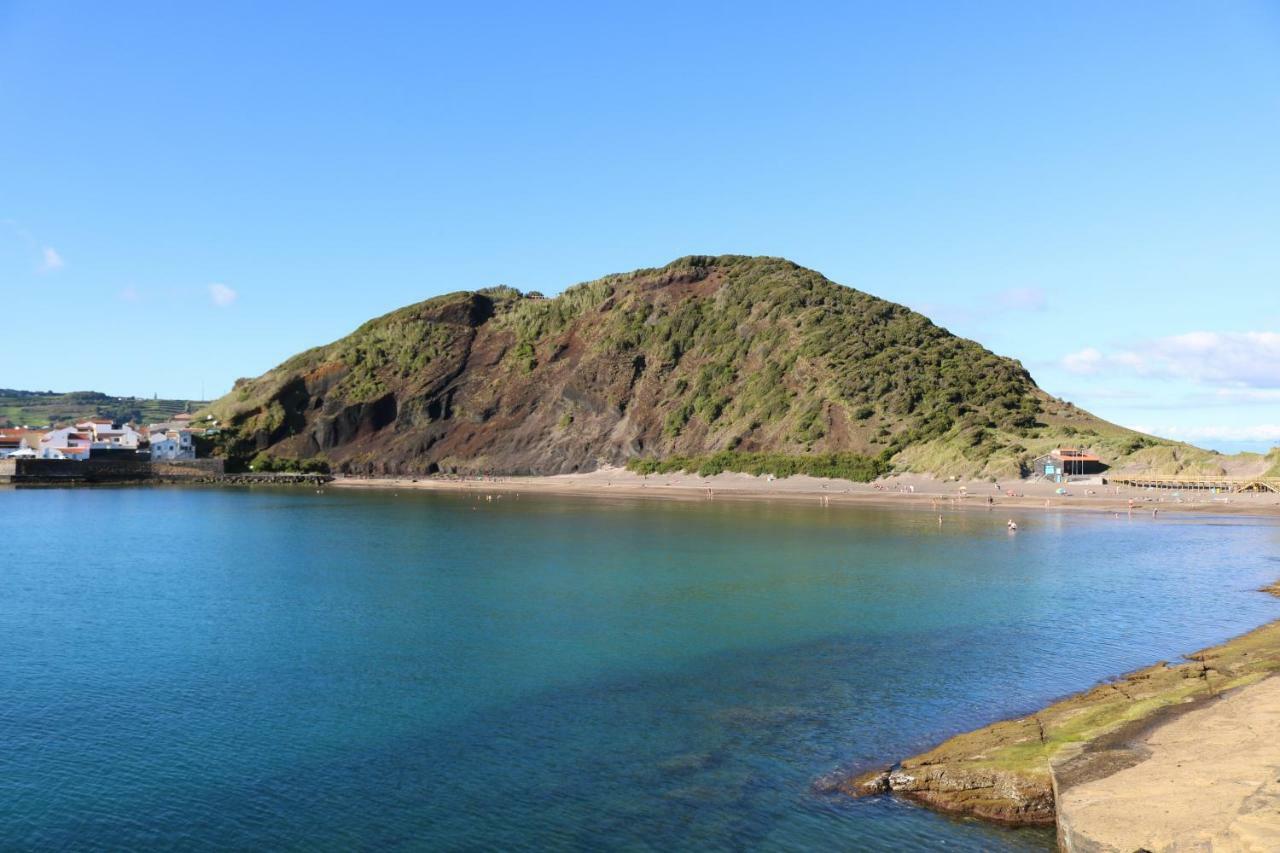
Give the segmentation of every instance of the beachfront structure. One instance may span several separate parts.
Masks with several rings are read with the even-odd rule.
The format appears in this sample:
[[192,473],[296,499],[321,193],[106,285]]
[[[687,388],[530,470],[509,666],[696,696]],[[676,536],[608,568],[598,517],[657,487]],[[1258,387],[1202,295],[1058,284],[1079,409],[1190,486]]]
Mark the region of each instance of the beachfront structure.
[[1035,459],[1031,467],[1031,477],[1036,478],[1044,478],[1056,482],[1061,482],[1070,476],[1087,476],[1101,474],[1107,467],[1099,457],[1086,451],[1072,448],[1058,448]]
[[191,431],[183,429],[151,433],[151,460],[159,460],[196,459],[196,454]]

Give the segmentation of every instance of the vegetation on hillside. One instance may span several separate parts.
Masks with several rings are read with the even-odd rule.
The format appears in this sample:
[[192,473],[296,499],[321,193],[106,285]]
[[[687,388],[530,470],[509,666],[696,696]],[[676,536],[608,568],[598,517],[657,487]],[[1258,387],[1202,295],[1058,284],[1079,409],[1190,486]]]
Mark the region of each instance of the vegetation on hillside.
[[857,482],[869,482],[887,473],[891,469],[883,460],[854,453],[819,453],[803,455],[722,451],[718,453],[696,457],[677,456],[666,459],[636,458],[627,463],[627,469],[643,475],[682,472],[696,473],[701,476],[712,476],[726,472],[744,473],[758,476],[769,474],[782,478],[797,475],[844,479]]
[[231,451],[249,458],[261,451],[292,459],[323,458],[342,470],[376,472],[486,471],[556,473],[616,464],[775,473],[837,471],[861,480],[892,471],[1007,478],[1026,473],[1031,459],[1059,445],[1093,450],[1112,464],[1205,471],[1224,461],[1215,454],[1119,428],[1040,391],[1022,365],[948,332],[914,311],[833,282],[782,258],[691,256],[660,268],[613,275],[578,285],[549,300],[504,287],[443,295],[369,321],[341,340],[300,354],[259,378],[238,381],[233,392],[208,409],[239,437]]
[[1275,447],[1265,457],[1266,464],[1269,466],[1262,476],[1273,478],[1280,477],[1280,447]]
[[94,391],[59,392],[0,389],[0,427],[21,427],[42,428],[64,426],[95,417],[110,418],[118,422],[132,422],[143,424],[165,421],[180,413],[195,411],[206,404],[198,401],[117,397]]

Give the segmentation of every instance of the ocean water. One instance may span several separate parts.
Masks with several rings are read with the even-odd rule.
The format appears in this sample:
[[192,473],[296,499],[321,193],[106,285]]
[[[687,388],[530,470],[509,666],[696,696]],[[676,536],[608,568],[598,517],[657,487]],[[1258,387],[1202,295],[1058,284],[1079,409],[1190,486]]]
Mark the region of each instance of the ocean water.
[[953,820],[889,799],[855,801],[814,792],[810,783],[823,773],[901,758],[962,730],[1026,711],[1109,676],[1203,647],[1280,616],[1280,602],[1254,590],[1280,576],[1280,525],[1249,519],[1195,521],[1023,512],[1016,536],[1004,531],[1007,513],[933,513],[814,505],[580,499],[298,490],[107,488],[0,491],[0,849],[591,850],[1048,850],[1053,836]]

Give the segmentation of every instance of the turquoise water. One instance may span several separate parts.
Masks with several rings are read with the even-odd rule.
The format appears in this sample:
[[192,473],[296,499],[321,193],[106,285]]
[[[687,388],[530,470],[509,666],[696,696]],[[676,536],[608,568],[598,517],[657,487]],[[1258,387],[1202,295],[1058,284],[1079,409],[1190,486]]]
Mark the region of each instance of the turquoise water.
[[672,849],[1046,850],[1049,833],[1004,830],[951,820],[890,799],[853,801],[812,791],[816,776],[918,751],[957,731],[1023,712],[1108,676],[1204,646],[1280,616],[1280,603],[1253,590],[1280,575],[1280,527],[1251,520],[1197,522],[1023,513],[1015,537],[1004,532],[1005,513],[950,514],[941,529],[931,512],[807,505],[510,497],[488,503],[466,495],[141,488],[0,491],[0,849]]

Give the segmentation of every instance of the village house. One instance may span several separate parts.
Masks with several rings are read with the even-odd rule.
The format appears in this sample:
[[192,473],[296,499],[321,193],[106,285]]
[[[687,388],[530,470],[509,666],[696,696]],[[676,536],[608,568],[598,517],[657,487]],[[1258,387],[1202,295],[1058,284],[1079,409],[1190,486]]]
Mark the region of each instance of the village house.
[[92,446],[92,433],[82,431],[75,427],[68,427],[50,431],[44,434],[39,441],[39,457],[47,459],[67,459],[81,461],[89,459]]
[[0,429],[0,458],[32,458],[40,455],[38,450],[40,439],[44,436],[44,431],[20,428]]
[[152,431],[150,435],[151,460],[166,460],[195,459],[196,455],[192,432],[185,429],[162,431]]
[[111,419],[96,418],[75,425],[77,430],[88,433],[91,437],[91,448],[101,450],[137,450],[145,437],[130,424],[116,425]]
[[1036,478],[1043,478],[1056,482],[1062,482],[1072,476],[1088,476],[1101,474],[1107,467],[1099,457],[1086,451],[1072,448],[1058,448],[1035,459],[1031,467],[1031,477]]

